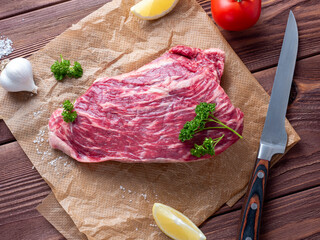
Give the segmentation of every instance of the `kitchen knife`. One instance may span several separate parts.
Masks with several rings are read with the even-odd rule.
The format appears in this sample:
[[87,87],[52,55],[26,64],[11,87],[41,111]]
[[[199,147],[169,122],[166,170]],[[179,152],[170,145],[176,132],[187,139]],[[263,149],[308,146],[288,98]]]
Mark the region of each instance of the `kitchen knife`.
[[280,55],[271,95],[270,101],[264,126],[260,141],[260,145],[256,163],[248,189],[245,202],[242,209],[241,222],[238,239],[245,240],[257,240],[259,237],[260,224],[264,194],[266,186],[271,157],[276,154],[283,154],[287,143],[287,135],[285,129],[285,118],[289,97],[293,77],[298,49],[298,31],[296,21],[292,11],[290,11]]

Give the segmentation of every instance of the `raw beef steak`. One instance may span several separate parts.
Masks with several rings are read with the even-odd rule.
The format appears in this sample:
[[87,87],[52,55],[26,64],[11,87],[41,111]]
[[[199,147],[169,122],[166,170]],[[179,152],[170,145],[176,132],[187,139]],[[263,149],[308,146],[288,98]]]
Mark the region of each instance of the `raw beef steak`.
[[201,158],[196,158],[189,153],[194,143],[201,144],[205,137],[216,138],[226,134],[216,147],[216,155],[221,153],[238,140],[239,137],[230,131],[218,129],[201,132],[192,139],[183,143],[179,141],[179,133],[186,121],[192,120],[195,116],[195,106],[201,102],[216,103],[216,111],[214,115],[224,123],[241,134],[243,129],[243,113],[232,105],[227,95],[219,84],[224,66],[224,52],[217,49],[202,50],[183,46],[176,46],[155,60],[135,71],[117,76],[98,79],[92,85],[82,96],[77,99],[74,106],[78,114],[77,119],[72,123],[64,122],[61,115],[63,109],[57,109],[52,115],[49,121],[49,141],[52,148],[59,149],[76,160],[83,162],[99,162],[111,160],[126,162],[184,162],[210,158],[211,156],[207,155]]

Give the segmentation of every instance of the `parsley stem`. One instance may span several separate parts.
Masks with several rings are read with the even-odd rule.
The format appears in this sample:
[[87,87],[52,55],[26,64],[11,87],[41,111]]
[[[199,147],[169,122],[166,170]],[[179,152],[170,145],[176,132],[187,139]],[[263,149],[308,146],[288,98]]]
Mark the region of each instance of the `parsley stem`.
[[225,128],[229,130],[235,134],[240,138],[242,139],[243,137],[237,132],[233,129],[229,127],[223,123],[212,114],[209,115],[214,119],[208,119],[207,121],[215,122],[215,123],[219,124]]
[[217,129],[225,129],[225,127],[223,126],[221,127],[206,127],[200,130],[201,129],[196,130],[195,133],[196,133],[200,132],[204,130]]
[[215,147],[222,139],[225,135],[223,133],[221,136],[215,139],[212,139],[216,142],[215,143],[213,146],[215,149]]

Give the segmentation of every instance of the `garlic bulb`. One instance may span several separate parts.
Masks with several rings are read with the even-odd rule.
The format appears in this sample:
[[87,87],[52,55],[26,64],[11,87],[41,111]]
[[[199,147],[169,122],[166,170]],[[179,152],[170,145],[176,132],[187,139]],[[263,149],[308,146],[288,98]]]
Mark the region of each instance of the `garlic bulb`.
[[8,63],[1,73],[0,78],[0,85],[6,90],[10,92],[28,91],[33,93],[37,93],[38,88],[35,84],[33,78],[32,68],[31,64],[27,59],[23,58],[15,58]]

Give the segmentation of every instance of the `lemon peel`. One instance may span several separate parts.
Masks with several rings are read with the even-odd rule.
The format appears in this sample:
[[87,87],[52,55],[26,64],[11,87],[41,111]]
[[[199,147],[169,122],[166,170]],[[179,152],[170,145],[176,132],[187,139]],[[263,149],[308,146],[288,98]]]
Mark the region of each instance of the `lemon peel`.
[[175,240],[206,240],[205,236],[197,226],[188,218],[180,212],[169,206],[159,203],[154,203],[152,211],[153,216],[159,228],[169,237]]
[[130,11],[139,18],[145,20],[154,20],[160,18],[165,15],[167,14],[175,7],[179,0],[142,0],[142,1],[131,7]]

